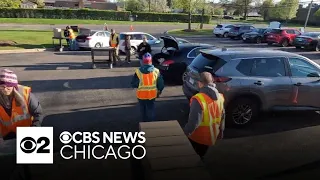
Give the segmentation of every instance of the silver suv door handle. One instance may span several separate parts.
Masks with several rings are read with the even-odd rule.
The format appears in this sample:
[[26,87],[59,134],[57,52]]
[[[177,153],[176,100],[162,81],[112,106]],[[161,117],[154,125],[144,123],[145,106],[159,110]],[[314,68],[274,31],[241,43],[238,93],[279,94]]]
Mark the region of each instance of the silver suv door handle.
[[264,84],[260,81],[258,81],[253,83],[256,85],[262,85]]

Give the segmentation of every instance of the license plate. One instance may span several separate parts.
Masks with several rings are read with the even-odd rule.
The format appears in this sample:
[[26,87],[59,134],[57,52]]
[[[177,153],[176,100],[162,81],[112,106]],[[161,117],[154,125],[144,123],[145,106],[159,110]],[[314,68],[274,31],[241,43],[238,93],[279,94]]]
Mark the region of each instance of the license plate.
[[194,79],[190,78],[189,81],[191,84],[194,84]]

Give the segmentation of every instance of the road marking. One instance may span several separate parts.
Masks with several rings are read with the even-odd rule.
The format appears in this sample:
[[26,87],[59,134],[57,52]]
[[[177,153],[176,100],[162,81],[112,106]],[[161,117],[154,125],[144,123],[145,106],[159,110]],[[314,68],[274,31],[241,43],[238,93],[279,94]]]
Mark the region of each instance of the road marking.
[[56,70],[69,70],[69,67],[57,67]]
[[69,82],[66,82],[62,85],[66,88],[72,89],[71,88],[69,84]]

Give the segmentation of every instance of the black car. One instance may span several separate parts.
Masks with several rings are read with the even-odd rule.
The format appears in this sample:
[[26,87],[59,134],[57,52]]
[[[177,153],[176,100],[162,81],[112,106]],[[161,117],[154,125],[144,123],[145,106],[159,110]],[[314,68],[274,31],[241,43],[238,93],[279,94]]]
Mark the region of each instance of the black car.
[[258,44],[266,42],[266,37],[267,33],[271,31],[271,29],[265,28],[258,28],[254,30],[253,31],[248,33],[244,33],[242,36],[243,41],[246,42],[251,42],[258,43]]
[[313,50],[318,51],[320,50],[320,32],[308,32],[296,37],[293,41],[293,45],[297,48],[299,49],[303,47],[304,48]]
[[231,28],[228,34],[228,38],[229,37],[232,39],[241,39],[242,35],[245,33],[251,32],[256,29],[254,28],[256,27],[251,26],[253,25],[242,24],[238,24]]
[[[163,37],[162,37],[160,38],[159,39],[159,40],[154,42],[151,44],[149,43],[151,47],[152,52],[151,53],[153,57],[156,53],[157,54],[161,53],[161,51],[164,45]],[[178,42],[179,44],[190,43],[188,40],[180,38],[175,38]],[[173,36],[163,36],[165,37],[169,37],[174,38]]]
[[179,43],[177,39],[173,37],[168,36],[160,38],[164,40],[164,45],[160,53],[153,55],[153,63],[160,71],[166,81],[170,81],[176,83],[182,84],[182,77],[187,67],[200,52],[200,50],[207,49],[213,49],[216,47],[208,44],[192,43]]

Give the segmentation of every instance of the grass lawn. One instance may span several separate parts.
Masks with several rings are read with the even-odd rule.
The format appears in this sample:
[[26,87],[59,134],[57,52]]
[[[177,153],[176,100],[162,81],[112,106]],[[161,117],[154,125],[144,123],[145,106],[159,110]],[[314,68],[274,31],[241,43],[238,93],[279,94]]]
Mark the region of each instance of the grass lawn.
[[0,18],[0,23],[8,23],[27,24],[45,24],[49,25],[52,24],[59,25],[64,24],[62,25],[71,24],[85,24],[102,25],[105,23],[109,24],[107,25],[114,24],[127,24],[125,23],[134,24],[132,25],[137,24],[145,25],[152,24],[173,24],[173,25],[177,24],[181,24],[182,23],[170,22],[139,22],[121,21],[117,21],[97,20],[92,20],[72,19],[48,19],[28,18]]
[[182,29],[176,29],[168,31],[168,34],[176,36],[185,36],[200,35],[212,35],[212,33],[213,29],[195,29],[191,32],[188,32]]
[[1,41],[14,41],[18,44],[17,45],[9,46],[0,46],[0,50],[19,49],[24,49],[43,48],[47,48],[52,47],[52,40],[53,32],[51,31],[45,31],[25,30],[0,30],[0,33]]

